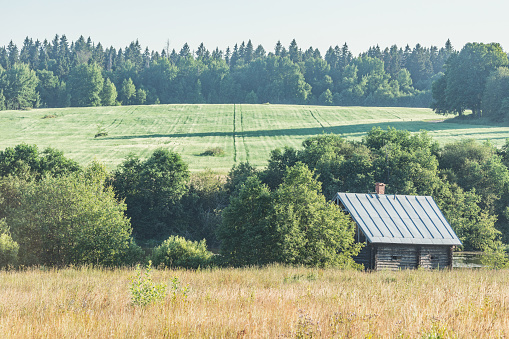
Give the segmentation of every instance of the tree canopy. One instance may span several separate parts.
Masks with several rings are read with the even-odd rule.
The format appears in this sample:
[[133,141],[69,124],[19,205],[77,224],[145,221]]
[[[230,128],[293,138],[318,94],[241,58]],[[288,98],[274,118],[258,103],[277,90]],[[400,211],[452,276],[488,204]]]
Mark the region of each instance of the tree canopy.
[[271,52],[260,45],[256,47],[250,39],[224,51],[216,48],[210,52],[202,42],[193,54],[187,42],[179,51],[168,47],[161,51],[143,50],[137,39],[124,48],[105,47],[81,36],[76,42],[68,42],[66,35],[56,35],[52,40],[34,41],[27,37],[20,50],[12,41],[7,47],[0,47],[0,109],[19,109],[37,107],[91,106],[121,104],[125,105],[167,103],[267,103],[343,105],[407,106],[428,107],[431,101],[431,83],[440,72],[444,71],[444,63],[454,51],[450,42],[441,48],[435,46],[427,47],[417,44],[414,48],[393,46],[382,49],[377,45],[368,50],[354,57],[346,43],[341,46],[330,47],[323,56],[319,50],[312,47],[303,50],[294,38],[286,48],[279,41]]

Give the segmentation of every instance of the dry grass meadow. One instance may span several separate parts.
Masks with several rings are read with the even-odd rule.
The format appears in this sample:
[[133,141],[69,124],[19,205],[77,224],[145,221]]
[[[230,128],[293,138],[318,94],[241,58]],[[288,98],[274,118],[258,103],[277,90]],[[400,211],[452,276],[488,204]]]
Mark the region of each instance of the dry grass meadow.
[[136,271],[132,269],[96,269],[86,268],[53,270],[33,269],[23,271],[5,271],[0,273],[0,331],[2,338],[394,338],[509,338],[509,271],[468,270],[376,272],[372,273],[328,269],[288,268],[275,266],[266,268],[220,269],[195,271],[177,270],[154,270],[151,277],[155,283],[169,282],[175,277],[189,289],[186,296],[181,293],[171,293],[164,301],[143,306],[132,306],[129,286]]

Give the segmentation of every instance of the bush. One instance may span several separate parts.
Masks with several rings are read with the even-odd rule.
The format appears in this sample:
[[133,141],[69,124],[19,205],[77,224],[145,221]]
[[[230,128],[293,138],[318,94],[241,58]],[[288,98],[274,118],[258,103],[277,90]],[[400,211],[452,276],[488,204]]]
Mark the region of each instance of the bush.
[[210,148],[205,151],[200,155],[204,156],[224,156],[225,154],[225,150],[220,147],[213,147],[215,148]]
[[126,204],[117,201],[111,188],[105,188],[102,180],[96,180],[94,173],[88,173],[94,177],[88,177],[86,172],[57,178],[47,177],[39,181],[21,182],[15,188],[18,192],[17,204],[6,209],[6,219],[11,229],[13,239],[19,244],[19,255],[20,263],[26,265],[54,265],[58,266],[87,264],[110,265],[122,264],[128,253],[131,242],[131,227],[129,221],[124,214]]
[[152,261],[156,267],[159,266],[176,267],[191,268],[195,269],[201,267],[207,267],[212,265],[212,260],[213,256],[212,252],[208,251],[205,240],[199,241],[190,241],[178,236],[171,236],[161,244],[161,245],[154,249],[152,256]]
[[167,284],[157,284],[153,282],[151,274],[152,270],[151,266],[152,264],[149,260],[149,262],[144,273],[139,264],[137,268],[136,276],[132,278],[130,287],[131,297],[131,301],[132,305],[137,306],[145,306],[149,304],[164,300],[167,294]]
[[17,258],[18,254],[19,246],[12,238],[8,232],[8,228],[3,218],[0,222],[0,232],[1,230],[0,239],[0,268],[4,268],[8,266],[15,265],[17,262]]

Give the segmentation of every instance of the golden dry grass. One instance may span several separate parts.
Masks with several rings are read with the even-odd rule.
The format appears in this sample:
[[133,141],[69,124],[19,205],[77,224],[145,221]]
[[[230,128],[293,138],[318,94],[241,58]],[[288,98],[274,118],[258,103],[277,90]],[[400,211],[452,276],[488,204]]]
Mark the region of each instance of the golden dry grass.
[[509,336],[509,272],[482,270],[424,271],[378,272],[374,273],[298,268],[269,267],[261,269],[227,269],[192,271],[155,270],[152,275],[154,282],[169,282],[175,275],[185,285],[189,286],[188,296],[169,297],[163,302],[143,307],[132,306],[129,285],[136,271],[128,269],[104,270],[84,268],[79,269],[10,271],[0,273],[0,332],[3,338],[232,338],[307,338],[311,337],[338,338],[392,338],[396,337],[411,338],[496,338]]

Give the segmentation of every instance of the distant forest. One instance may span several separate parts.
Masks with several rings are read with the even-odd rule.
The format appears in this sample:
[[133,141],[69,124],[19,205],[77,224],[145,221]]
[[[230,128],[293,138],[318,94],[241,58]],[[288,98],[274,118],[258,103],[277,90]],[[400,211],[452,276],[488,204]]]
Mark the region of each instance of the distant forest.
[[52,41],[35,41],[27,36],[20,48],[11,41],[8,46],[0,48],[0,109],[23,109],[37,107],[98,106],[145,104],[196,103],[260,103],[340,105],[430,107],[432,100],[432,83],[444,75],[446,61],[456,53],[449,39],[442,48],[434,46],[399,47],[395,45],[383,49],[377,46],[371,48],[355,57],[346,43],[342,46],[331,47],[324,53],[311,47],[303,50],[294,39],[287,48],[278,42],[272,51],[267,51],[262,45],[254,46],[251,40],[237,44],[233,48],[208,50],[202,43],[193,51],[187,43],[178,51],[167,48],[160,51],[143,50],[137,39],[124,49],[107,48],[81,36],[76,42],[69,42],[65,35],[56,35]]

